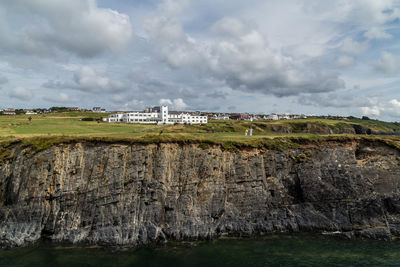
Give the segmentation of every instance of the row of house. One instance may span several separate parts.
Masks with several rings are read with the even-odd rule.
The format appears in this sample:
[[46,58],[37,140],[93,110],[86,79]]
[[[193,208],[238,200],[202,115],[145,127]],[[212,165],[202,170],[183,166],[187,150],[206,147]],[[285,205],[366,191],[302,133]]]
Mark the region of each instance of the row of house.
[[108,122],[113,123],[119,122],[132,123],[155,124],[204,124],[208,122],[207,116],[198,115],[194,115],[189,113],[183,112],[169,111],[167,106],[157,106],[159,107],[148,108],[144,111],[140,111],[119,113],[110,114],[108,118]]
[[106,113],[106,109],[99,107],[95,107],[91,110],[81,108],[77,107],[53,107],[49,108],[44,108],[24,109],[20,109],[10,108],[0,109],[0,115],[18,115],[22,114],[31,115],[44,114],[62,112],[71,112],[77,111],[86,112],[90,111],[95,112]]
[[[210,112],[205,114],[199,111],[189,113],[185,112],[169,111],[167,106],[147,108],[143,111],[125,112],[115,112],[102,120],[109,122],[143,123],[154,124],[199,124],[206,123],[210,120],[241,120],[248,121],[271,120],[276,120],[297,119],[308,118],[304,115],[290,114],[273,114],[265,115],[245,113],[214,113]],[[49,113],[71,111],[89,111],[89,110],[76,107],[53,107],[48,109],[32,109],[34,110],[8,108],[0,111],[0,114],[5,115],[27,114],[28,115],[44,114]],[[92,112],[106,113],[106,110],[100,107],[93,107]]]
[[218,120],[242,120],[247,121],[268,120],[276,120],[297,119],[302,119],[307,118],[307,116],[302,114],[303,115],[291,114],[278,114],[260,115],[256,115],[247,113],[225,114],[222,113],[218,114],[210,114],[209,119]]
[[264,116],[265,121],[266,120],[280,120],[297,119],[303,119],[307,118],[307,116],[303,114],[300,115],[296,114],[270,114],[266,116]]
[[23,109],[5,108],[7,109],[1,109],[0,112],[1,115],[10,115],[25,114],[29,115],[38,114],[38,113],[31,110]]
[[1,114],[6,115],[16,115],[15,109],[13,108],[7,108],[3,110],[0,110]]

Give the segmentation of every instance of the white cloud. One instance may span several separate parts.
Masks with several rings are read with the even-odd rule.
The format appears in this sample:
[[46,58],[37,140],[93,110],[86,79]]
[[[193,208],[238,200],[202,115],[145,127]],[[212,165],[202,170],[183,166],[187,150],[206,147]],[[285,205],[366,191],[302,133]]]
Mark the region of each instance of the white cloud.
[[348,67],[354,65],[354,58],[349,56],[340,56],[335,63],[336,66],[339,67]]
[[369,39],[389,39],[393,37],[391,36],[393,35],[389,34],[382,29],[377,27],[374,27],[368,30],[368,31],[364,33],[364,36]]
[[111,98],[114,103],[122,103],[126,101],[126,96],[122,95],[113,95]]
[[399,111],[400,113],[400,101],[397,100],[397,99],[393,99],[388,102],[393,106],[391,107],[393,107]]
[[[188,35],[184,33],[182,26],[176,16],[180,15],[181,10],[186,3],[181,1],[176,1],[176,5],[169,9],[168,8],[164,9],[163,7],[173,1],[165,1],[163,5],[159,8],[163,11],[163,15],[147,20],[145,24],[146,29],[153,41],[160,49],[160,55],[172,68],[179,68],[185,65],[196,63],[199,64],[202,59],[200,54],[193,47],[196,45],[195,40]],[[179,2],[182,6],[178,7]]]
[[324,92],[331,91],[344,87],[344,82],[339,78],[338,74],[315,67],[310,63],[311,59],[297,58],[288,55],[284,55],[281,51],[271,48],[265,38],[259,31],[246,27],[244,23],[235,18],[223,18],[215,23],[211,28],[215,33],[220,34],[221,40],[198,40],[184,32],[178,17],[173,17],[163,14],[147,22],[147,29],[153,41],[159,45],[161,57],[172,67],[177,68],[189,67],[195,69],[206,76],[210,76],[225,82],[225,84],[233,89],[245,91],[257,91],[265,93],[271,93],[279,96],[296,95],[303,92]]
[[[130,99],[132,100],[127,101],[122,107],[122,110],[140,110],[144,109],[145,106],[143,101],[135,99]],[[119,111],[121,108],[119,105],[117,107]]]
[[309,0],[303,0],[305,10],[314,14],[316,18],[333,21],[334,22],[344,23],[357,26],[362,25],[381,25],[394,20],[400,17],[400,11],[398,7],[398,0],[347,0],[331,1]]
[[362,23],[367,24],[383,24],[394,20],[400,17],[400,13],[399,9],[395,5],[398,0],[381,0],[377,1],[375,0],[349,0],[346,2],[354,2],[353,6],[352,11],[356,19]]
[[362,114],[366,116],[370,116],[379,117],[383,108],[377,106],[374,106],[370,107],[361,107]]
[[[395,97],[399,82],[395,75],[387,75],[371,72],[372,68],[385,73],[396,73],[384,57],[378,62],[380,52],[386,50],[397,57],[395,27],[397,23],[399,0],[344,0],[324,1],[316,0],[258,1],[191,0],[141,1],[140,5],[132,3],[120,5],[121,1],[69,0],[2,0],[0,4],[0,72],[9,78],[9,85],[1,85],[5,98],[0,100],[0,106],[7,105],[9,90],[14,87],[35,88],[44,80],[51,80],[29,104],[40,106],[46,100],[64,100],[75,105],[85,106],[89,104],[128,109],[140,109],[161,99],[173,100],[180,98],[190,109],[227,110],[228,106],[235,106],[237,112],[254,111],[273,112],[273,103],[277,104],[275,112],[290,109],[296,112],[314,113],[359,112],[359,107],[373,107],[377,105],[365,99],[363,95],[383,94],[390,99]],[[297,97],[309,93],[311,106],[297,103]],[[335,90],[344,86],[343,79],[349,89],[359,84],[359,89]],[[137,70],[135,77],[128,77],[127,72],[133,68]],[[60,96],[59,92],[68,93],[69,101]],[[155,3],[162,2],[159,9],[155,11]],[[138,36],[132,41],[132,28]],[[15,105],[24,105],[15,99]],[[390,39],[386,39],[390,33],[394,36]],[[289,96],[282,99],[274,96]]]
[[69,101],[69,96],[67,94],[63,93],[59,93],[58,95],[54,95],[44,96],[43,98],[45,101],[52,102],[65,103]]
[[387,74],[391,74],[395,73],[398,69],[398,64],[396,59],[394,55],[386,51],[382,52],[380,57],[378,61],[374,64],[375,70]]
[[180,15],[189,4],[190,2],[190,0],[164,0],[159,6],[158,8],[167,15],[170,16],[176,16]]
[[173,100],[173,108],[177,110],[184,110],[189,106],[185,103],[184,103],[183,99],[179,98]]
[[168,99],[160,99],[159,102],[160,105],[166,105],[170,107],[170,109],[172,109],[180,111],[186,110],[185,109],[189,106],[185,103],[184,103],[183,99],[179,98],[175,99],[172,99],[174,100]]
[[236,38],[244,35],[250,30],[248,26],[246,25],[241,21],[235,18],[229,17],[224,17],[215,23],[212,27],[212,31],[217,34],[219,35]]
[[12,89],[9,94],[10,97],[18,99],[24,101],[28,101],[32,99],[33,97],[33,93],[30,91],[22,87],[16,87]]
[[378,117],[381,116],[387,116],[399,118],[397,117],[400,116],[400,101],[396,99],[392,99],[386,102],[380,102],[375,104],[377,105],[362,107],[361,110],[363,114],[363,115],[370,116]]
[[172,101],[169,99],[160,99],[159,102],[160,105],[168,105],[172,106]]
[[[84,57],[90,57],[106,51],[116,51],[126,46],[131,39],[132,35],[131,23],[129,17],[114,10],[97,7],[97,0],[62,0],[52,1],[40,0],[36,1],[26,0],[17,0],[3,2],[7,11],[7,17],[0,17],[0,25],[3,24],[2,31],[3,47],[28,54],[47,55],[51,54],[58,50],[68,51]],[[10,26],[6,20],[11,18],[18,18],[20,21],[20,26]]]
[[74,72],[74,82],[77,84],[72,86],[71,87],[85,91],[90,91],[94,92],[103,91],[112,91],[119,90],[123,88],[123,84],[121,82],[112,80],[100,74],[96,73],[96,71],[89,67],[83,66],[78,70]]
[[368,45],[369,46],[367,42],[359,42],[355,41],[351,38],[350,37],[346,37],[342,42],[342,43],[340,47],[340,51],[345,53],[354,54],[359,54],[364,52],[368,49]]

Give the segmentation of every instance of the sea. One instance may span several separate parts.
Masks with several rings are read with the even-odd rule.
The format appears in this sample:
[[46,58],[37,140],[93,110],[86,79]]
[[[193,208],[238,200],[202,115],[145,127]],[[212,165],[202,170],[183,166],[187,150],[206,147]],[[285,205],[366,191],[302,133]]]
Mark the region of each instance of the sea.
[[203,267],[216,266],[238,267],[243,266],[400,266],[400,241],[352,240],[344,240],[329,236],[298,234],[294,235],[272,235],[261,238],[224,238],[211,241],[199,242],[188,242],[161,244],[151,247],[145,247],[133,249],[121,249],[86,246],[74,246],[42,242],[28,247],[0,250],[0,266],[50,266],[54,267],[67,266],[158,266],[162,267],[175,266],[199,266]]

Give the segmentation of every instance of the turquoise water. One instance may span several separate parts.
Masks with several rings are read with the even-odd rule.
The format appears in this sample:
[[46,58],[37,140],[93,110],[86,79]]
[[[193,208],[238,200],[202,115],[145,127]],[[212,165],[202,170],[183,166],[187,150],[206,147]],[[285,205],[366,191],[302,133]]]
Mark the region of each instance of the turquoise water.
[[143,248],[135,250],[121,251],[113,251],[96,248],[66,246],[46,244],[42,244],[29,247],[10,250],[0,250],[0,266],[131,266],[227,266],[231,267],[240,266],[400,266],[400,242],[366,241],[355,241],[341,240],[329,237],[322,237],[299,235],[292,236],[288,235],[278,235],[257,239],[227,239],[191,244],[168,245],[154,248]]

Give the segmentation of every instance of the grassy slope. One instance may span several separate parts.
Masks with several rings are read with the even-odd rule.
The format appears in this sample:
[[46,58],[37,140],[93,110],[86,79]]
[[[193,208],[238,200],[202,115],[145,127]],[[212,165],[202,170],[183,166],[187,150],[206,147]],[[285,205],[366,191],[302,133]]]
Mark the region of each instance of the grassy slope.
[[[348,135],[341,135],[321,136],[314,134],[301,133],[309,123],[316,127],[345,128],[352,128],[351,124],[358,124],[376,131],[400,131],[400,125],[372,120],[330,120],[313,118],[298,120],[276,121],[271,122],[263,121],[252,122],[236,121],[211,121],[205,125],[181,125],[165,126],[134,124],[99,123],[95,121],[81,121],[80,119],[86,117],[98,118],[107,116],[108,114],[85,112],[69,112],[44,115],[31,115],[32,121],[28,120],[29,115],[9,116],[0,116],[0,140],[5,148],[11,142],[19,141],[26,145],[31,145],[39,150],[54,143],[67,142],[78,139],[107,142],[112,141],[155,143],[162,142],[178,142],[182,143],[193,142],[200,143],[205,146],[211,144],[219,144],[226,148],[249,147],[259,147],[284,148],[298,143],[318,141],[329,139],[345,139],[351,137]],[[293,134],[284,134],[271,131],[270,125],[292,128]],[[254,130],[254,137],[244,136],[244,131],[252,126]],[[379,137],[379,139],[389,140],[397,144],[398,137]],[[210,133],[213,126],[216,133]]]

